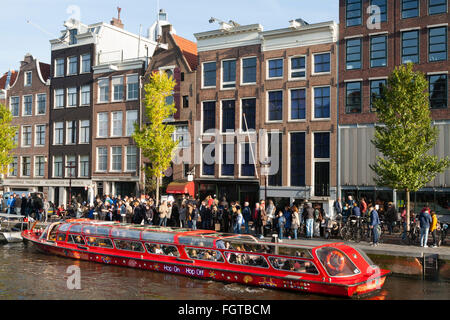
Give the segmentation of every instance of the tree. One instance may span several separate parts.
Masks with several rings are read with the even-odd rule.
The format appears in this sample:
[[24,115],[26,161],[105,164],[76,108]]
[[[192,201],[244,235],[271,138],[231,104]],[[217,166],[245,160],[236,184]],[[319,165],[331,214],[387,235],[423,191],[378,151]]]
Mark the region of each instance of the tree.
[[409,232],[410,216],[410,191],[416,192],[435,178],[437,174],[444,172],[450,164],[448,157],[440,160],[429,152],[437,142],[438,128],[432,124],[428,88],[428,82],[422,72],[413,72],[413,64],[398,66],[389,77],[387,85],[382,91],[382,96],[374,101],[378,119],[381,125],[377,126],[372,142],[384,157],[377,157],[377,163],[369,166],[376,174],[375,182],[380,186],[386,186],[398,190],[405,190],[406,194],[407,228]]
[[14,149],[18,146],[14,143],[14,138],[18,129],[17,127],[11,125],[12,115],[9,109],[4,106],[5,105],[0,104],[0,174],[5,175],[9,174],[9,165],[13,162],[13,157],[10,151]]
[[142,149],[143,156],[148,159],[149,164],[143,168],[146,176],[156,179],[156,204],[159,204],[159,190],[160,182],[165,170],[170,166],[179,142],[173,140],[174,126],[166,124],[165,120],[172,116],[176,111],[175,104],[167,104],[167,97],[172,96],[175,83],[172,76],[169,78],[166,73],[155,72],[150,77],[150,82],[145,85],[145,113],[148,123],[143,125],[141,129],[136,124],[133,137],[138,147]]

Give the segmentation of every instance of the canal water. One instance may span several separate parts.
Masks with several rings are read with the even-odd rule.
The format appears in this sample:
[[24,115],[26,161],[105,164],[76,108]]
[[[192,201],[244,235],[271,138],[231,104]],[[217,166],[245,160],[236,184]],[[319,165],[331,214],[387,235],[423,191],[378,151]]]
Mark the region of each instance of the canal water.
[[[40,253],[30,244],[19,243],[0,246],[0,300],[16,299],[31,300],[112,300],[232,300],[277,300],[336,299],[322,296],[310,295],[232,284],[188,278],[188,277],[107,265],[63,258]],[[390,277],[378,296],[372,299],[397,300],[450,300],[450,283],[415,280],[398,277]],[[81,289],[70,290],[67,285],[71,273],[67,272],[69,267],[74,265],[79,266],[81,273]]]

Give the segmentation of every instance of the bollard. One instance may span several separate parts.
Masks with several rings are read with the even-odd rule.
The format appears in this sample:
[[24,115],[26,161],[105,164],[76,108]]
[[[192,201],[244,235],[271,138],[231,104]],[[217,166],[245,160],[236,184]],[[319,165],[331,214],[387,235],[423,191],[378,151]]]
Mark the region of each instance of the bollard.
[[[272,234],[272,241],[270,242],[277,244],[279,243],[278,234]],[[274,246],[275,248],[274,247],[275,251],[274,254],[279,254],[279,248],[278,246]]]
[[122,222],[122,223],[126,223],[126,215],[125,214],[121,214]]
[[93,213],[94,219],[94,220],[98,220],[98,213],[96,212]]

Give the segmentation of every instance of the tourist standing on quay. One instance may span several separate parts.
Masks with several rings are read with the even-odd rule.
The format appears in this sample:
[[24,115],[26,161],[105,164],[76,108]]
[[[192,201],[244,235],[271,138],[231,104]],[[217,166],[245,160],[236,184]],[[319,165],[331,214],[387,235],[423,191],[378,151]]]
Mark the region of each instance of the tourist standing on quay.
[[425,248],[429,247],[427,245],[428,239],[428,235],[432,221],[432,219],[429,213],[429,208],[424,208],[421,212],[419,216],[420,226],[420,246]]
[[372,246],[378,246],[379,234],[380,230],[379,229],[380,221],[378,213],[376,209],[372,206],[369,208],[370,216],[370,228],[372,232],[373,240]]

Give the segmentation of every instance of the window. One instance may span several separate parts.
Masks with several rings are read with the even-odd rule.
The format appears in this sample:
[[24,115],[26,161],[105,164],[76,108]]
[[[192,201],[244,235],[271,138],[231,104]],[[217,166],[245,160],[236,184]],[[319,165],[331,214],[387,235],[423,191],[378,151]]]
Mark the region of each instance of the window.
[[74,56],[68,58],[68,75],[76,75],[78,72],[78,57]]
[[37,97],[37,115],[45,115],[46,111],[46,94],[38,94]]
[[256,83],[256,75],[257,61],[256,57],[253,57],[249,58],[243,58],[242,61],[242,74],[243,72],[242,79],[242,83],[245,84]]
[[34,176],[37,177],[43,177],[44,175],[45,161],[45,157],[43,156],[37,156],[35,157],[34,172]]
[[132,171],[132,172],[136,171],[137,167],[137,150],[136,146],[126,146],[126,171]]
[[314,88],[314,117],[315,119],[324,118],[330,118],[330,87],[320,87],[318,88]]
[[22,157],[22,176],[27,177],[29,177],[31,174],[31,157]]
[[62,177],[62,169],[63,163],[62,156],[55,156],[53,159],[53,177]]
[[273,257],[269,257],[269,262],[275,269],[280,270],[301,273],[317,274],[319,273],[313,262],[309,261],[289,258]]
[[223,176],[234,176],[234,144],[223,144],[222,147],[222,155],[221,174]]
[[203,63],[203,87],[215,87],[216,85],[216,62],[210,62],[206,63]]
[[401,3],[401,8],[402,18],[404,19],[408,18],[417,17],[419,16],[419,0],[402,0]]
[[255,175],[255,159],[256,149],[256,145],[254,142],[250,147],[250,143],[245,143],[241,144],[241,176],[250,177],[256,176]]
[[325,73],[330,72],[330,53],[324,53],[322,54],[315,54],[314,57],[314,73]]
[[383,93],[384,87],[382,86],[385,86],[387,82],[386,79],[381,79],[377,80],[371,80],[370,83],[370,105],[371,111],[376,111],[376,107],[375,109],[374,104],[375,99],[383,98],[384,97]]
[[256,98],[250,98],[246,99],[242,99],[242,130],[243,132],[247,132],[247,128],[249,131],[255,131],[256,129]]
[[64,89],[55,89],[55,103],[54,108],[63,108],[64,106]]
[[122,112],[120,111],[118,112],[112,112],[112,129],[111,136],[115,137],[119,137],[122,136]]
[[233,100],[224,100],[226,101],[222,101],[222,133],[226,133],[228,131],[234,131],[235,127],[235,101]]
[[101,238],[91,237],[87,237],[87,241],[89,246],[90,246],[113,249],[113,245],[111,240],[107,238]]
[[361,25],[362,23],[362,0],[346,0],[346,26],[348,27],[352,26]]
[[35,145],[40,146],[44,146],[45,144],[46,129],[46,125],[36,125],[35,129],[36,131]]
[[120,250],[136,252],[145,252],[145,250],[141,242],[124,240],[114,240],[114,242],[116,249]]
[[329,131],[324,133],[314,133],[314,158],[317,158],[326,159],[330,158],[330,135]]
[[76,157],[74,156],[66,156],[66,161],[65,176],[68,177],[75,177],[76,175]]
[[203,133],[204,133],[209,130],[215,128],[215,118],[216,104],[213,100],[212,102],[203,102]]
[[305,143],[305,132],[297,132],[293,133],[290,133],[290,186],[305,186],[305,150],[306,152]]
[[13,140],[14,142],[14,144],[17,148],[19,140],[19,135],[20,133],[18,128],[15,132]]
[[62,145],[63,143],[64,127],[64,123],[62,122],[55,122],[54,125],[54,145]]
[[66,144],[76,144],[76,121],[67,121],[66,124]]
[[371,67],[382,67],[387,66],[387,36],[385,35],[381,35],[379,36],[372,36],[370,39],[370,63]]
[[19,115],[19,97],[11,97],[10,102],[10,109],[13,117],[18,117]]
[[268,77],[269,79],[274,78],[282,78],[283,76],[283,59],[275,59],[271,60],[268,60]]
[[[386,22],[387,20],[387,0],[371,0],[370,3],[373,7],[375,5],[379,7],[380,9],[380,22]],[[373,14],[373,10],[370,14],[371,15]],[[374,21],[373,22],[374,24]]]
[[148,253],[161,255],[172,256],[178,257],[180,255],[176,246],[158,244],[146,243],[145,242],[145,246],[148,252]]
[[415,63],[419,63],[419,30],[414,30],[412,31],[408,31],[402,32],[401,36],[402,46],[402,63],[408,63],[410,62]]
[[138,75],[130,75],[128,76],[127,77],[127,100],[138,100],[139,94],[139,90]]
[[112,160],[112,171],[122,171],[122,147],[120,146],[113,146],[112,148],[111,146]]
[[55,59],[55,77],[63,77],[64,75],[64,59],[60,58],[61,59]]
[[268,121],[281,121],[283,117],[283,91],[271,91],[273,92],[268,92]]
[[85,242],[82,236],[78,235],[69,235],[67,242],[79,245],[85,245]]
[[27,147],[31,146],[32,132],[32,127],[30,126],[23,126],[22,129],[22,147]]
[[443,61],[447,60],[447,26],[442,27],[432,28],[429,29],[429,62],[439,61]]
[[429,0],[428,5],[428,11],[429,15],[444,13],[448,12],[447,11],[447,0]]
[[76,107],[78,102],[77,99],[77,89],[76,87],[72,87],[67,89],[67,98],[68,98],[67,102],[67,106],[70,107]]
[[126,111],[126,136],[131,136],[134,132],[135,128],[134,126],[138,121],[138,111],[136,110],[128,110],[130,111]]
[[90,141],[90,120],[81,120],[80,123],[80,144],[88,144]]
[[346,42],[346,69],[349,70],[357,69],[361,69],[362,63],[362,40],[361,38],[358,38],[354,39],[347,39]]
[[176,126],[174,133],[174,138],[173,136],[174,141],[179,141],[179,143],[178,147],[181,148],[188,148],[190,145],[190,136],[188,127],[187,125],[185,126]]
[[23,99],[23,116],[32,116],[32,110],[33,100],[33,96],[29,95],[30,96],[24,96]]
[[12,160],[13,160],[9,168],[10,168],[9,173],[8,175],[11,176],[16,177],[18,173],[18,156],[12,158]]
[[109,79],[100,79],[98,80],[99,94],[99,102],[108,102],[109,100]]
[[[268,176],[268,185],[273,186],[282,186],[282,157],[283,153],[281,148],[282,146],[282,140],[283,134],[280,132],[273,132],[267,134],[268,144],[268,157],[274,160],[271,164],[275,169],[279,169],[274,172],[270,172],[267,174],[274,173]],[[278,161],[278,166],[276,165],[276,161]],[[278,159],[276,159],[276,155],[278,155]]]
[[123,83],[123,77],[117,77],[112,79],[113,95],[113,101],[122,101],[123,99],[124,88]]
[[291,89],[290,92],[291,105],[290,106],[290,119],[293,120],[297,120],[306,119],[306,89]]
[[225,252],[225,255],[229,263],[233,264],[244,265],[251,267],[268,268],[268,264],[266,260],[263,256],[259,255],[246,253],[230,252]]
[[81,73],[90,73],[91,69],[91,55],[89,54],[85,54],[81,56]]
[[105,138],[108,137],[108,113],[98,113],[98,128],[97,137],[101,138]]
[[97,147],[97,171],[107,171],[107,148],[105,147]]
[[362,110],[362,94],[361,87],[362,83],[360,82],[347,82],[346,85],[346,113],[360,113]]
[[183,108],[188,108],[189,106],[189,96],[183,96],[182,99],[182,104]]
[[89,177],[89,156],[85,155],[86,156],[80,156],[79,160],[80,162],[79,167],[80,173],[80,177]]
[[186,252],[189,258],[197,260],[203,260],[215,262],[224,262],[223,255],[219,252],[221,251],[207,249],[191,248],[185,248]]
[[215,167],[214,162],[215,164],[215,146],[213,145],[204,144],[202,145],[203,149],[202,158],[203,162],[202,167],[202,175],[209,176],[214,176],[215,172]]
[[72,29],[70,30],[69,31],[69,45],[77,44],[77,36],[76,38],[78,31],[77,29]]
[[32,84],[32,71],[29,71],[24,73],[24,86],[31,86]]
[[306,57],[302,56],[304,57],[294,57],[290,59],[291,64],[290,77],[292,79],[299,79],[306,78]]
[[91,89],[90,85],[85,85],[81,87],[81,105],[85,106],[86,105],[90,105],[91,101]]
[[236,60],[224,60],[226,61],[222,61],[222,88],[235,88],[236,86]]
[[433,75],[429,76],[429,93],[430,105],[431,109],[436,109],[447,108],[448,102],[448,95],[447,97],[448,89],[448,79],[446,74],[439,75]]

